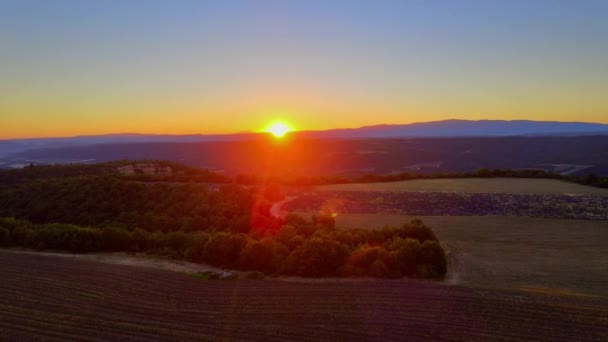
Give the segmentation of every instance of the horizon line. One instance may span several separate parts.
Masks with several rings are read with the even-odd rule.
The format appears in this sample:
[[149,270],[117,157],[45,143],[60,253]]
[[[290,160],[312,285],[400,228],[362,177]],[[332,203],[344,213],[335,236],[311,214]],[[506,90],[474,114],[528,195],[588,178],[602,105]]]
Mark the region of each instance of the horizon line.
[[[267,133],[267,132],[259,130],[257,131],[248,131],[221,133],[205,133],[201,132],[195,133],[167,133],[123,132],[108,132],[96,134],[81,134],[57,136],[31,136],[10,138],[0,137],[0,141],[36,140],[37,139],[68,139],[111,136],[173,136],[177,137],[196,136],[220,136],[243,135],[255,135]],[[426,121],[420,121],[407,123],[375,124],[351,127],[339,127],[323,129],[294,129],[292,133],[306,133],[330,131],[341,130],[353,130],[376,127],[387,126],[406,126],[420,124],[436,123],[453,121],[476,122],[515,122],[522,121],[526,122],[547,123],[578,124],[604,125],[608,126],[608,122],[572,121],[546,120],[512,119],[479,119],[475,120],[471,119],[466,119],[450,118],[450,119]]]

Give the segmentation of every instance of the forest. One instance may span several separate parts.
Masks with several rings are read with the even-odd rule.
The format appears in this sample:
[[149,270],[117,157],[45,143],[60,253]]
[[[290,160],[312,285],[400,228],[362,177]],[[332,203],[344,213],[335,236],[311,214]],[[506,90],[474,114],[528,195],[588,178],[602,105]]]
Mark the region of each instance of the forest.
[[79,166],[40,167],[36,175],[27,174],[38,166],[22,170],[27,176],[21,176],[18,171],[11,171],[9,178],[4,174],[0,195],[0,236],[0,243],[5,247],[21,247],[39,250],[69,251],[75,253],[102,252],[132,252],[156,254],[231,269],[260,272],[266,275],[319,277],[442,278],[447,272],[447,262],[445,252],[431,229],[417,219],[398,227],[387,227],[375,230],[353,229],[336,229],[334,217],[320,214],[307,219],[293,214],[283,219],[270,216],[271,204],[283,197],[277,186],[210,185],[202,182],[146,181],[139,175],[127,176],[114,174],[111,169],[100,173],[87,166],[77,173]]
[[[275,178],[271,180],[282,184],[298,186],[325,185],[335,184],[366,183],[394,182],[401,181],[421,179],[442,179],[465,178],[522,178],[545,179],[555,179],[585,185],[603,188],[608,188],[608,177],[604,177],[591,174],[585,176],[567,175],[563,175],[548,172],[538,169],[520,169],[522,170],[481,168],[473,172],[447,172],[425,173],[406,172],[387,174],[381,174],[371,173],[359,176],[349,177],[327,176],[294,177],[292,178]],[[263,182],[263,180],[254,176],[243,174],[235,176],[235,182],[243,184],[254,184]]]
[[156,254],[231,269],[262,272],[262,274],[310,277],[366,277],[389,278],[411,277],[424,278],[442,278],[447,272],[446,255],[432,231],[417,219],[398,228],[384,228],[376,230],[352,229],[336,229],[332,219],[314,216],[311,222],[297,216],[289,216],[281,227],[274,231],[251,231],[247,233],[202,230],[189,232],[181,230],[165,232],[144,230],[139,228],[129,229],[107,226],[103,228],[89,227],[59,223],[37,225],[27,221],[10,218],[0,218],[0,247],[21,247],[39,250],[67,251],[75,253],[106,252],[132,252]]
[[[21,169],[0,169],[0,186],[9,186],[24,183],[35,180],[72,177],[99,176],[103,175],[118,179],[152,182],[195,182],[218,183],[231,183],[232,179],[223,175],[173,162],[161,160],[146,160],[136,161],[120,160],[108,162],[92,164],[67,164],[37,165],[31,164]],[[168,167],[172,169],[172,174],[168,175],[149,175],[143,174],[123,175],[118,171],[120,167],[139,163],[157,165],[160,167]]]
[[[243,185],[257,185],[270,182],[290,186],[304,186],[336,184],[390,182],[421,179],[470,178],[519,178],[554,179],[602,188],[608,188],[608,177],[589,174],[584,176],[574,175],[562,175],[545,171],[541,169],[503,169],[481,168],[471,172],[441,172],[427,173],[405,172],[385,174],[371,173],[351,177],[331,176],[272,176],[265,177],[248,173],[241,173],[231,176],[164,160],[145,160],[137,161],[122,160],[93,164],[79,164],[31,165],[21,169],[0,169],[0,187],[28,182],[33,180],[85,176],[110,176],[117,179],[150,182],[201,183],[209,183],[224,184],[233,183]],[[171,168],[174,172],[170,175],[148,175],[144,174],[124,175],[117,171],[119,167],[135,163],[147,163]]]

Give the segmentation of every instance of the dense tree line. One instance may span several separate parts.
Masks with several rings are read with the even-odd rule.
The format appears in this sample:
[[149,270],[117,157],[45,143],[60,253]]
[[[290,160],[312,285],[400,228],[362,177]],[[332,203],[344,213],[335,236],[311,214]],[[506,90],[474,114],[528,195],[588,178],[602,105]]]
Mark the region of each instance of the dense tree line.
[[[17,170],[0,170],[0,188],[28,182],[34,180],[83,176],[98,176],[105,175],[124,180],[148,182],[208,183],[215,183],[220,184],[235,183],[241,185],[258,185],[268,183],[275,183],[285,185],[303,186],[335,184],[389,182],[422,179],[464,178],[521,178],[554,179],[572,182],[597,187],[608,188],[608,177],[591,174],[582,176],[572,175],[562,175],[538,169],[523,169],[519,170],[482,168],[472,172],[447,172],[424,174],[409,172],[404,172],[392,174],[367,174],[350,178],[335,176],[299,176],[287,178],[273,177],[263,177],[247,174],[241,174],[231,177],[173,162],[158,160],[143,160],[141,161],[118,161],[95,164],[61,165],[35,165]],[[123,175],[117,171],[118,167],[136,163],[152,164],[171,167],[174,172],[170,175],[149,175],[145,174]]]
[[[126,160],[92,164],[68,164],[46,165],[31,165],[21,169],[14,169],[0,170],[0,186],[11,186],[36,180],[72,177],[99,176],[112,176],[117,179],[152,182],[194,182],[217,183],[229,183],[233,180],[227,176],[169,161],[155,160],[127,161]],[[119,167],[134,164],[153,164],[162,167],[169,167],[173,170],[171,175],[149,175],[143,174],[123,175],[118,170]]]
[[271,204],[282,199],[281,188],[274,183],[249,187],[231,184],[210,186],[199,182],[143,182],[131,177],[124,178],[112,173],[113,164],[108,172],[90,171],[87,166],[74,173],[80,167],[33,167],[23,171],[28,175],[0,189],[0,217],[13,217],[17,219],[0,219],[0,244],[4,246],[17,246],[42,250],[64,250],[78,253],[112,251],[153,253],[233,269],[258,271],[266,274],[317,277],[329,276],[418,277],[442,277],[446,271],[445,254],[432,231],[418,220],[397,228],[385,228],[376,230],[336,229],[333,217],[320,215],[308,220],[293,214],[284,219],[275,218],[270,215]]
[[42,250],[63,250],[79,253],[109,251],[138,252],[154,253],[233,269],[257,271],[272,275],[285,275],[311,277],[341,276],[393,278],[403,277],[436,278],[444,276],[447,270],[446,255],[433,232],[420,221],[416,220],[397,228],[386,228],[374,230],[352,229],[336,229],[332,217],[316,217],[309,221],[293,214],[286,218],[283,226],[276,230],[252,230],[246,234],[226,231],[202,231],[186,232],[181,230],[168,232],[157,231],[153,232],[137,228],[132,230],[114,227],[95,228],[66,224],[53,224],[37,225],[27,221],[0,217],[0,245],[6,247],[17,246]]
[[564,180],[571,181],[577,183],[597,187],[604,188],[608,188],[608,177],[603,177],[592,174],[584,176],[565,176],[561,178]]
[[87,226],[114,226],[133,229],[138,227],[149,231],[170,231],[181,230],[186,231],[217,230],[239,232],[248,232],[253,221],[257,226],[268,226],[273,227],[278,224],[269,216],[270,200],[255,191],[234,185],[227,185],[216,188],[209,189],[206,184],[192,183],[151,183],[127,181],[110,176],[90,176],[43,179],[13,186],[0,190],[0,216],[28,219],[36,223],[51,223],[56,222],[69,223]]
[[391,182],[422,179],[462,178],[558,178],[559,175],[548,173],[542,170],[512,170],[490,169],[480,169],[474,172],[453,172],[424,174],[405,172],[385,175],[379,174],[367,174],[360,176],[350,178],[325,176],[326,177],[302,177],[289,180],[287,182],[293,185],[318,185],[335,184]]

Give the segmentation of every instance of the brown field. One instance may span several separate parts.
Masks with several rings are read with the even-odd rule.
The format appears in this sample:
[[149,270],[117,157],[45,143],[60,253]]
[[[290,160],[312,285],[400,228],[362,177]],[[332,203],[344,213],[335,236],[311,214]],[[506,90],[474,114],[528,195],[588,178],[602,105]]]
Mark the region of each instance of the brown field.
[[[456,216],[419,216],[423,221],[431,227],[450,254],[450,266],[448,270],[448,282],[471,286],[557,292],[583,295],[608,296],[608,221],[550,219],[507,216],[488,216],[478,217]],[[385,225],[396,226],[415,218],[411,216],[395,215],[375,215],[339,214],[336,220],[338,227],[376,228]],[[300,213],[308,217],[311,213]]]
[[443,179],[413,180],[396,182],[374,183],[340,184],[321,186],[316,187],[317,190],[334,191],[381,191],[404,192],[455,192],[478,193],[510,193],[533,194],[574,194],[608,196],[608,189],[604,189],[581,185],[557,180],[545,179],[491,178],[493,179],[473,178],[466,178],[462,179]]
[[324,341],[355,340],[518,340],[531,338],[550,341],[600,340],[608,336],[608,301],[604,299],[494,290],[473,289],[412,280],[394,281],[326,281],[322,282],[263,280],[204,280],[187,275],[163,270],[101,263],[87,260],[0,251],[0,292],[0,337],[4,340],[30,340],[35,339],[88,341],[111,340],[309,340]]

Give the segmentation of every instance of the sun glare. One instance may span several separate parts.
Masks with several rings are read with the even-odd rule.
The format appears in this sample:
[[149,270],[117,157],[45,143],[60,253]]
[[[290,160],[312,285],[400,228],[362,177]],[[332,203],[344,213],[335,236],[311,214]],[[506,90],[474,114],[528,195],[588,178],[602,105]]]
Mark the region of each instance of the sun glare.
[[282,138],[283,137],[289,132],[292,130],[288,125],[282,122],[276,122],[274,123],[273,123],[268,127],[267,132],[271,133],[274,137],[278,138]]

